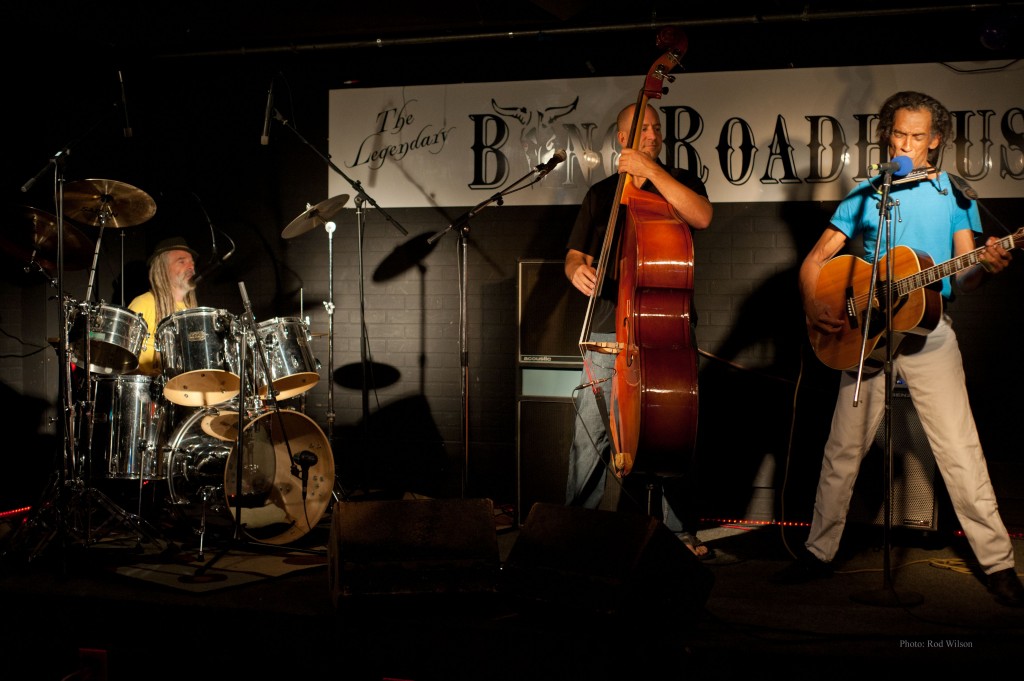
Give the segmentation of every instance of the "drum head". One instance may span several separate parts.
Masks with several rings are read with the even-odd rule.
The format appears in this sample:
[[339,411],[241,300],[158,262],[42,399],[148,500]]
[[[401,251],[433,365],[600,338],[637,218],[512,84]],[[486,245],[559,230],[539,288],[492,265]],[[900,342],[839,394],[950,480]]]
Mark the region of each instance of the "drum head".
[[236,411],[223,411],[213,410],[202,417],[201,426],[203,432],[217,439],[229,442],[237,442],[238,426],[239,413]]
[[163,396],[170,401],[181,406],[202,407],[222,404],[236,397],[240,392],[240,380],[237,375],[224,371],[203,369],[180,374],[168,379],[164,387]]

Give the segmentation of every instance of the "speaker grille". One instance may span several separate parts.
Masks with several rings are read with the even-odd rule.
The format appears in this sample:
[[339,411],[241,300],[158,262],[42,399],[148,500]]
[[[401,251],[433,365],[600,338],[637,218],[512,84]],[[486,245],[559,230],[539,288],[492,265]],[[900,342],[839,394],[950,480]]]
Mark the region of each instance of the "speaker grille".
[[579,348],[579,338],[588,301],[586,297],[576,291],[565,277],[563,261],[558,260],[521,260],[519,264],[518,281],[518,347],[519,361],[523,364],[582,364]]
[[[893,481],[891,526],[928,530],[938,530],[938,507],[935,494],[936,468],[933,454],[908,391],[905,387],[898,386],[894,390],[891,406]],[[849,514],[851,520],[881,525],[884,521],[885,475],[884,467],[885,423],[884,418],[876,434],[874,444],[862,464]]]
[[524,523],[527,515],[534,504],[540,502],[561,504],[565,502],[569,451],[572,439],[575,410],[572,400],[550,398],[545,400],[533,399],[521,399],[518,403],[517,477],[518,483],[517,520],[520,525]]

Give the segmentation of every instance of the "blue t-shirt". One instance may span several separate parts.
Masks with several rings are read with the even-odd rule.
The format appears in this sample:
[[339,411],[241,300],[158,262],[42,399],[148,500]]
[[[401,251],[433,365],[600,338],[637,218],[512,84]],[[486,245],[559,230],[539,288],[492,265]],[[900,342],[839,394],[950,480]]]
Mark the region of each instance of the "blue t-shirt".
[[[935,265],[953,258],[953,233],[967,229],[978,233],[982,231],[977,202],[969,200],[953,187],[946,172],[941,172],[936,179],[891,185],[890,195],[893,205],[890,213],[893,244],[907,246],[930,257]],[[880,177],[858,184],[838,206],[829,222],[850,238],[861,235],[863,239],[865,257],[870,263],[873,259],[880,223]],[[945,276],[942,280],[941,294],[948,299],[951,294],[950,278]],[[883,233],[879,252],[881,258],[887,252]]]

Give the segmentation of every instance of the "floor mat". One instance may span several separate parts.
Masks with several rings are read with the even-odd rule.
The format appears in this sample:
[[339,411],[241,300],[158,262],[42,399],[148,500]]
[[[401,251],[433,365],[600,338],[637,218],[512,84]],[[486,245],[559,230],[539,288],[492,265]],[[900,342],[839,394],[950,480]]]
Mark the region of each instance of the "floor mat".
[[196,550],[185,550],[167,557],[145,558],[131,564],[118,566],[113,569],[117,575],[140,580],[179,590],[200,593],[236,587],[263,580],[278,578],[301,571],[325,568],[329,562],[325,550],[313,549],[306,551],[298,551],[285,548],[260,548],[253,551],[243,548],[206,551],[201,559]]

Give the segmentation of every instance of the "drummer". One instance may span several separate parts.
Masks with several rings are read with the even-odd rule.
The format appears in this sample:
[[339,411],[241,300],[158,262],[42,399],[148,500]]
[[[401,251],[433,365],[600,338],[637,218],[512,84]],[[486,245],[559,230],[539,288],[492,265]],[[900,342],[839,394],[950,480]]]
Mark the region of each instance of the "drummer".
[[183,237],[172,237],[160,241],[148,259],[150,290],[134,298],[128,306],[131,311],[141,314],[149,327],[144,349],[140,352],[138,373],[157,377],[161,372],[160,361],[154,346],[154,336],[158,322],[175,312],[198,307],[194,281],[196,251],[190,247]]

